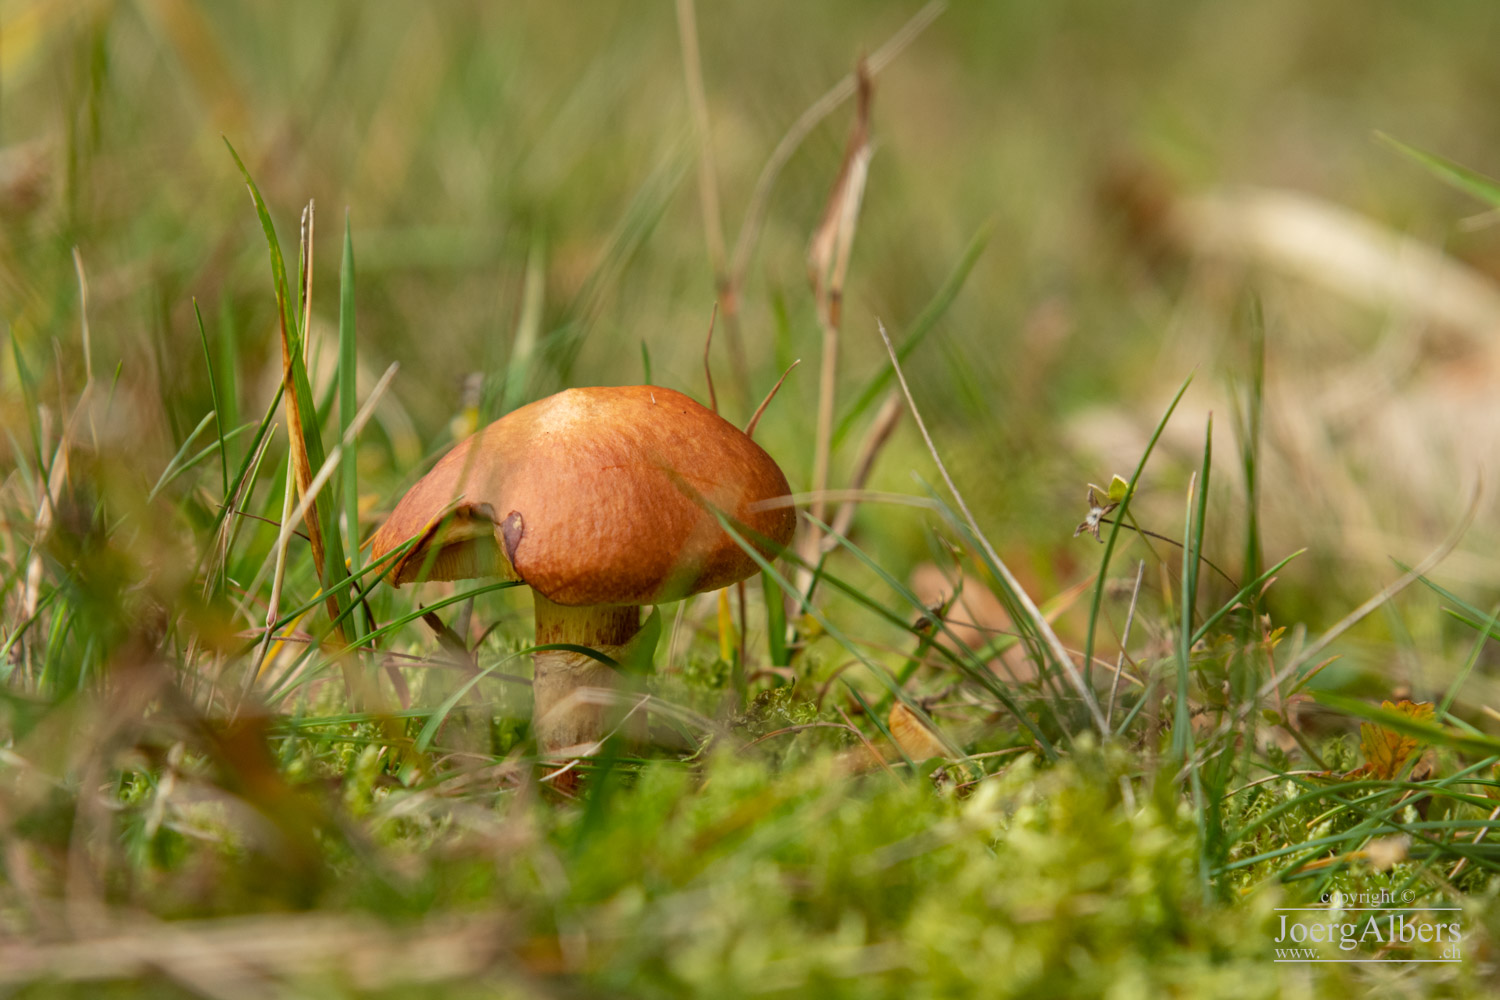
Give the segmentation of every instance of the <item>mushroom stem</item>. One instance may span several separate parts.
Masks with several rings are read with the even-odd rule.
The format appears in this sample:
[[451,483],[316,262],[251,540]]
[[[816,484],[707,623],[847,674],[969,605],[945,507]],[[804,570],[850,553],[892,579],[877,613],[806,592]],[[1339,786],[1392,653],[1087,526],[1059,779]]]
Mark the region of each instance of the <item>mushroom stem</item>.
[[[607,696],[594,696],[589,689],[615,690],[622,680],[618,672],[589,656],[569,650],[545,650],[534,653],[533,727],[539,750],[544,757],[588,755],[606,734],[614,706]],[[571,607],[557,604],[533,590],[537,645],[565,643],[592,648],[620,662],[627,655],[629,643],[640,632],[640,608],[636,605]]]

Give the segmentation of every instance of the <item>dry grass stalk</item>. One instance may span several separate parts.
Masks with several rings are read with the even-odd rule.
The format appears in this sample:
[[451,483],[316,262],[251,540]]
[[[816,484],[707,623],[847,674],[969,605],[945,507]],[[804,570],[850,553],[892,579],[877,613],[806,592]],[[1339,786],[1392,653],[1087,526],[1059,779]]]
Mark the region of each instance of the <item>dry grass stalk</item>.
[[[713,271],[717,302],[724,302],[734,384],[738,387],[748,369],[737,324],[731,315],[734,311],[727,293],[730,282],[725,238],[718,192],[711,130],[699,47],[694,0],[677,0],[676,9],[687,94],[698,144],[699,192],[710,264]],[[710,391],[712,395],[712,380],[710,375]],[[716,402],[712,409],[718,412]]]
[[440,982],[485,972],[516,945],[507,917],[498,913],[480,913],[427,921],[416,926],[393,927],[364,918],[315,914],[287,914],[197,922],[145,923],[137,913],[116,931],[65,942],[0,942],[0,984],[15,986],[46,980],[81,983],[132,979],[160,974],[209,997],[257,997],[282,995],[268,980],[290,980],[333,973],[371,990],[411,982]]
[[[770,192],[784,167],[809,134],[830,114],[857,92],[857,77],[852,73],[845,76],[803,112],[784,135],[765,164],[753,190],[735,246],[729,269],[730,281],[725,299],[728,312],[733,313],[766,215]],[[934,0],[923,7],[865,61],[866,72],[872,78],[877,76],[947,8],[943,0]]]
[[[305,364],[305,342],[300,357],[292,341],[295,332],[287,329],[283,318],[281,336],[285,410],[288,423],[289,459],[294,470],[298,496],[304,498],[308,496],[314,474],[308,452],[296,388],[294,364]],[[303,211],[301,236],[301,259],[304,281],[299,290],[303,307],[303,331],[310,329],[311,292],[313,273],[313,242],[315,222],[315,206],[311,200]],[[325,546],[315,504],[308,504],[305,509],[306,524],[315,565],[321,578],[325,564]],[[337,618],[336,602],[330,595],[330,615]]]
[[1120,643],[1120,648],[1115,666],[1106,713],[1106,724],[1112,724],[1113,711],[1116,703],[1120,678],[1123,671],[1124,662],[1139,598],[1145,566],[1144,559],[1139,563],[1128,612]]
[[[810,241],[807,255],[808,273],[822,335],[822,349],[812,477],[813,503],[810,512],[817,521],[825,520],[825,504],[820,494],[827,489],[837,380],[842,295],[868,171],[870,152],[870,114],[873,89],[864,59],[857,66],[858,100],[855,118],[840,167],[822,215]],[[800,553],[806,562],[814,561],[821,545],[821,533],[814,527],[804,532]],[[798,587],[805,590],[808,574],[806,570],[799,574]]]
[[[682,50],[686,85],[699,147],[699,189],[709,255],[715,278],[717,300],[723,310],[735,375],[747,370],[739,328],[739,303],[753,253],[767,213],[770,192],[788,161],[815,127],[860,89],[859,73],[846,75],[812,104],[793,123],[773,150],[756,181],[731,255],[727,251],[721,216],[693,0],[677,0],[676,11]],[[861,65],[866,81],[879,74],[941,14],[947,3],[935,0],[925,5]]]
[[785,370],[752,415],[745,428],[746,435],[753,438],[754,432],[763,413],[779,391],[786,378],[800,363],[800,359],[796,359]]

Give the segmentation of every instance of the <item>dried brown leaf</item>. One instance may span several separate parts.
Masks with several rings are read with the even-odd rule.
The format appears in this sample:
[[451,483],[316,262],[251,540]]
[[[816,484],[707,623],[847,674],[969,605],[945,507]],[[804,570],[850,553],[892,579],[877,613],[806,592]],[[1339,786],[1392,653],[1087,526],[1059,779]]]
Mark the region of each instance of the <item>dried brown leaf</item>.
[[[1361,752],[1367,762],[1350,775],[1371,776],[1388,780],[1396,778],[1417,747],[1418,739],[1385,728],[1374,723],[1363,723],[1361,727]],[[1387,700],[1382,702],[1382,708],[1399,712],[1417,721],[1432,721],[1435,706],[1430,702],[1415,703],[1404,699],[1395,704]]]
[[905,755],[915,762],[919,762],[934,758],[948,758],[950,754],[939,738],[918,715],[901,702],[897,702],[890,711],[887,722],[891,735]]

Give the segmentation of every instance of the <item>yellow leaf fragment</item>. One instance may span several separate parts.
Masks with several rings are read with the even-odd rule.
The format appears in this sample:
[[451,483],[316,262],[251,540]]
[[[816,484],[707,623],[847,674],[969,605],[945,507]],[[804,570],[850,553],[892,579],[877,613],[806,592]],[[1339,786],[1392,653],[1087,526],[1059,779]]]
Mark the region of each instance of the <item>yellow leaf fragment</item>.
[[[1366,763],[1356,772],[1388,780],[1397,777],[1418,745],[1417,738],[1392,731],[1374,723],[1362,723],[1361,728],[1361,751]],[[1395,705],[1388,700],[1382,702],[1382,708],[1401,713],[1417,721],[1432,721],[1435,707],[1429,702],[1414,703],[1404,699]]]
[[902,703],[896,702],[888,717],[887,724],[892,736],[901,749],[912,761],[919,762],[934,758],[945,758],[950,755],[939,738],[919,717]]

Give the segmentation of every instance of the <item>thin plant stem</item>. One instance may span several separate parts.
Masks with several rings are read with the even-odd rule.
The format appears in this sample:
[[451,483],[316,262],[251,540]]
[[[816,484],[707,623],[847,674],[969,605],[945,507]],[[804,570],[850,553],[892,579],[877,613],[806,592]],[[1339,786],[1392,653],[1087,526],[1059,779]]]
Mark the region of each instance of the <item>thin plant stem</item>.
[[1017,597],[1023,609],[1048,646],[1089,710],[1091,717],[1103,736],[1108,737],[1109,727],[1093,693],[1084,683],[1071,656],[1043,614],[984,535],[948,471],[918,409],[889,336],[881,321],[877,320],[877,328],[889,355],[902,391],[915,422],[927,448],[974,536]]

